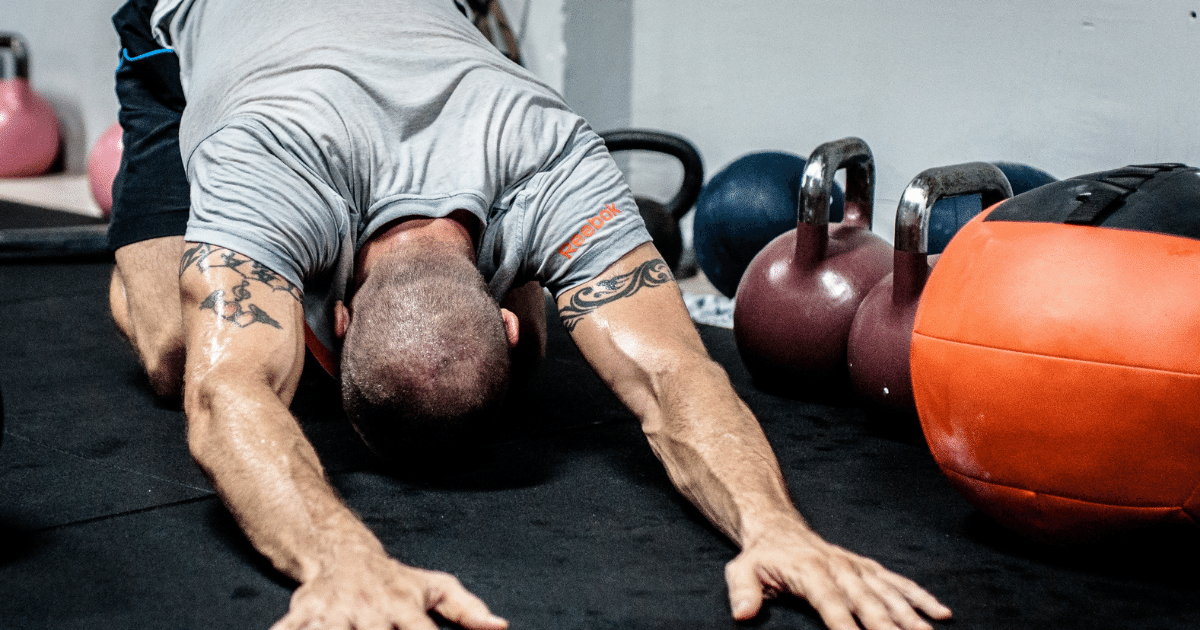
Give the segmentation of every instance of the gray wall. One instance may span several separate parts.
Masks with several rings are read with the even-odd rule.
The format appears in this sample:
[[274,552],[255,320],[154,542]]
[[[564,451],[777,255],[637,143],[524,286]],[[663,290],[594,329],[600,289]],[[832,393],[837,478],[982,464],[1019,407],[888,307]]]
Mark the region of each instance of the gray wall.
[[[523,36],[528,66],[554,86],[600,130],[621,126],[660,128],[687,136],[701,150],[709,175],[744,153],[759,150],[785,150],[804,155],[822,141],[858,134],[873,147],[879,170],[876,230],[890,238],[895,205],[906,182],[928,166],[978,159],[1025,161],[1061,177],[1137,162],[1174,161],[1200,164],[1200,81],[1196,80],[1195,61],[1200,58],[1200,0],[1011,0],[1004,2],[846,0],[503,0],[507,13]],[[18,31],[30,41],[32,83],[55,104],[67,135],[69,167],[82,171],[88,147],[117,116],[112,84],[118,43],[108,20],[123,0],[0,0],[0,29]]]
[[566,56],[563,96],[576,111],[585,117],[597,131],[629,126],[631,122],[631,104],[633,0],[567,0],[565,8],[566,17],[563,34]]
[[563,89],[566,58],[566,45],[563,39],[565,16],[564,0],[497,0],[502,6],[520,42],[524,65],[543,80],[561,93]]
[[907,181],[927,167],[978,159],[1023,161],[1045,169],[1060,178],[1134,163],[1160,161],[1200,164],[1200,87],[1195,63],[1200,57],[1200,0],[1010,0],[1003,2],[856,0],[638,0],[634,5],[632,123],[673,130],[693,140],[701,150],[710,174],[744,153],[757,150],[784,150],[805,155],[819,143],[848,135],[861,136],[873,147],[878,173],[875,231],[891,237],[896,204]]

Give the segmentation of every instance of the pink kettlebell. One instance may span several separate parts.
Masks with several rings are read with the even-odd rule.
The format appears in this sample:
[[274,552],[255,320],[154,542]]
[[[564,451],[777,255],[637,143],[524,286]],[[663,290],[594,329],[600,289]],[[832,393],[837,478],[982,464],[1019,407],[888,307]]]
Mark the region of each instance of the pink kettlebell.
[[119,123],[113,123],[98,139],[89,155],[88,170],[91,191],[93,198],[99,206],[105,217],[110,215],[113,202],[112,191],[115,178],[120,166],[123,148],[123,132]]
[[15,68],[12,76],[0,75],[0,177],[26,177],[44,174],[51,168],[58,154],[59,142],[59,123],[51,106],[33,91],[29,83],[29,68],[26,44],[19,36],[9,33],[0,33],[0,60],[7,55],[12,57]]

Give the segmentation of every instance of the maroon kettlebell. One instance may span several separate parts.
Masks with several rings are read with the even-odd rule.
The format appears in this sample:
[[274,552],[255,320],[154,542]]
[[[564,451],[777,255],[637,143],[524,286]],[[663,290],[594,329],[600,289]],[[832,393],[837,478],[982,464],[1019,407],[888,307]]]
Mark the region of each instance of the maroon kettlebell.
[[[890,269],[890,246],[871,231],[875,175],[872,153],[865,142],[857,138],[846,138],[817,146],[809,158],[803,174],[799,199],[798,227],[775,238],[757,254],[742,276],[735,296],[734,331],[738,350],[757,387],[769,392],[799,398],[842,396],[850,390],[846,362],[846,346],[851,322],[862,298]],[[836,171],[846,169],[844,217],[841,223],[829,224],[829,205]]]
[[913,179],[905,189],[896,214],[893,272],[881,280],[864,299],[854,318],[848,340],[848,367],[853,387],[857,395],[874,408],[906,417],[916,417],[909,360],[915,316],[920,296],[930,271],[927,251],[930,213],[932,206],[942,198],[980,193],[984,209],[1013,195],[1005,174],[994,165],[982,162],[964,164],[927,169]]
[[0,62],[5,55],[12,57],[14,68],[12,76],[0,75],[0,177],[24,177],[44,174],[51,168],[58,154],[59,138],[59,123],[51,106],[30,88],[27,48],[23,39],[12,33],[0,33]]

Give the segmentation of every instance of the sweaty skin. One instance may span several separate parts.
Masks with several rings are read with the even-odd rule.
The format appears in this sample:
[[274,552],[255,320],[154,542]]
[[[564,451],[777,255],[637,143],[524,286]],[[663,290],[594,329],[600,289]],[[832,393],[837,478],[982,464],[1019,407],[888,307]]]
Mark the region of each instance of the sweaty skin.
[[[178,267],[186,357],[185,406],[190,451],[255,547],[298,584],[288,612],[272,630],[382,628],[434,630],[433,612],[469,630],[502,630],[508,625],[450,575],[404,565],[391,558],[376,537],[336,496],[314,451],[288,410],[303,363],[303,316],[299,291],[271,271],[234,251],[186,242]],[[742,549],[725,568],[733,617],[742,621],[757,616],[765,597],[788,593],[807,599],[833,630],[865,628],[919,630],[931,627],[916,611],[937,619],[949,618],[951,612],[912,582],[869,560],[827,543],[810,530],[791,503],[778,464],[755,418],[734,392],[724,371],[708,357],[667,267],[651,244],[635,249],[594,280],[559,296],[560,318],[594,369],[640,420],[647,439],[677,488]],[[472,226],[449,219],[425,219],[393,225],[359,254],[360,282],[378,258],[414,245],[472,256]],[[126,278],[117,273],[111,295],[118,324],[127,332],[138,313],[123,302]],[[502,310],[511,346],[528,330],[545,331]],[[343,333],[352,313],[339,304],[336,327]]]
[[741,553],[725,567],[732,613],[738,621],[756,617],[766,596],[788,593],[807,599],[832,630],[857,630],[856,617],[868,630],[932,628],[916,611],[937,619],[949,619],[951,611],[910,580],[890,572],[876,562],[825,542],[809,528],[791,502],[778,464],[757,420],[735,393],[723,369],[709,358],[667,267],[651,244],[630,252],[596,280],[559,296],[558,305],[563,321],[592,367],[639,419],[650,444],[675,486],[741,548]]
[[428,630],[436,628],[429,611],[471,630],[503,630],[508,622],[490,613],[485,604],[448,574],[406,566],[390,558],[377,538],[341,502],[327,480],[317,456],[288,410],[303,364],[303,318],[299,292],[287,282],[233,251],[187,242],[180,275],[187,356],[184,403],[188,419],[188,439],[191,452],[253,544],[282,572],[299,582],[288,613],[274,629],[395,627]]

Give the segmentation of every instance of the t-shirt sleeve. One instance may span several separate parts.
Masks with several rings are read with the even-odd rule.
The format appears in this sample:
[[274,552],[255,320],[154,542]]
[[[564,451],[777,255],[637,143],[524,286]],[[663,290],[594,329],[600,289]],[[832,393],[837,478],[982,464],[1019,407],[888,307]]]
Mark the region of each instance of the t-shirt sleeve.
[[550,169],[540,175],[527,201],[525,235],[527,246],[526,268],[530,276],[536,279],[556,297],[564,291],[593,279],[630,251],[651,239],[624,178],[598,136],[589,130],[578,144]]
[[265,129],[249,123],[224,127],[201,142],[188,160],[187,167],[190,184],[191,212],[185,237],[188,241],[208,243],[236,251],[272,269],[299,287],[304,287],[304,279],[334,266],[348,226],[344,200],[300,163]]

